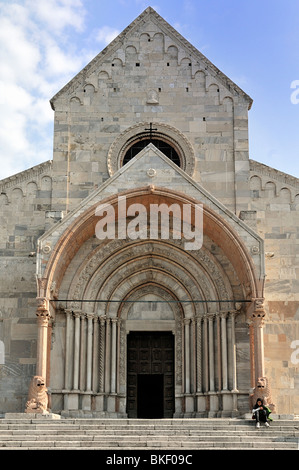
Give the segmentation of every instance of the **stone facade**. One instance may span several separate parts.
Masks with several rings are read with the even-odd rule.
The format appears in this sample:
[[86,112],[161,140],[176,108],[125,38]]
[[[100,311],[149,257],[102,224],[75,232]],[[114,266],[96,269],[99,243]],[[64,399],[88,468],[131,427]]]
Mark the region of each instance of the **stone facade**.
[[[138,416],[137,377],[156,367],[169,383],[169,401],[164,396],[164,407],[173,416],[239,416],[249,411],[249,396],[259,377],[266,377],[270,384],[275,411],[280,414],[299,414],[297,348],[299,338],[298,315],[298,248],[297,239],[299,192],[299,180],[249,159],[248,140],[248,113],[253,101],[157,14],[149,7],[50,101],[55,112],[53,160],[1,181],[1,203],[0,382],[0,412],[24,411],[32,376],[45,377],[51,411],[69,416]],[[119,214],[121,200],[127,203],[126,209],[140,203],[148,212],[153,204],[177,207],[181,222],[184,206],[188,204],[194,228],[196,205],[203,207],[203,243],[199,250],[186,250],[184,235],[150,238],[150,227],[134,238],[128,235],[102,240],[96,237],[97,209],[103,202]],[[137,332],[152,334],[156,360],[131,360],[138,348],[127,349],[129,334],[133,346]],[[157,333],[172,333],[173,339],[173,371],[166,371],[164,356],[170,348],[158,346]],[[127,153],[137,148],[135,157],[129,159]],[[126,230],[132,218],[132,212],[125,222]],[[170,157],[164,154],[164,147],[172,152]]]

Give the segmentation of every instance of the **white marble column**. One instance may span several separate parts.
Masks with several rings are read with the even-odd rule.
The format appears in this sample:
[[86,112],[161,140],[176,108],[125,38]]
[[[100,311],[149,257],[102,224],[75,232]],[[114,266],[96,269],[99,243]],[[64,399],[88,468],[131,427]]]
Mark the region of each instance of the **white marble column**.
[[80,350],[79,371],[79,385],[78,389],[83,391],[84,389],[85,391],[86,383],[86,319],[85,315],[81,312],[80,321],[80,341],[79,339],[80,346]]
[[204,342],[203,349],[204,347],[203,358],[203,381],[204,391],[207,392],[209,388],[209,359],[208,338],[208,320],[207,315],[204,316],[203,325],[203,334]]
[[215,378],[214,357],[214,314],[209,314],[208,317],[208,322],[209,326],[208,330],[209,334],[209,391],[214,393],[215,389]]
[[65,310],[66,318],[65,342],[65,358],[64,363],[65,361],[64,368],[65,366],[64,373],[64,386],[65,390],[69,390],[70,386],[69,381],[70,379],[69,374],[70,366],[69,368],[69,363],[71,352],[71,331],[72,311],[70,310]]
[[227,392],[228,388],[228,364],[227,343],[227,312],[221,312],[221,347],[222,369],[222,390]]
[[110,372],[111,368],[111,354],[110,356],[111,350],[111,320],[110,318],[106,318],[106,327],[105,348],[105,393],[110,394],[111,384]]
[[80,356],[80,324],[81,312],[77,311],[74,312],[75,322],[74,343],[74,348],[73,365],[74,369],[73,376],[73,389],[78,391],[79,387],[79,378]]
[[184,329],[185,335],[184,333],[185,341],[185,392],[186,394],[190,394],[190,319],[185,319],[184,322]]
[[235,321],[236,313],[238,312],[233,311],[231,313],[230,311],[231,321],[231,347],[232,367],[232,391],[237,391],[237,367],[236,348],[235,327]]
[[86,372],[86,391],[91,391],[92,381],[92,354],[93,332],[93,316],[92,314],[88,314],[86,315],[87,319],[87,345]]
[[197,393],[202,393],[202,320],[201,318],[197,318],[196,325],[197,329],[196,334],[196,352],[197,360],[196,367],[197,371],[196,376],[196,389]]

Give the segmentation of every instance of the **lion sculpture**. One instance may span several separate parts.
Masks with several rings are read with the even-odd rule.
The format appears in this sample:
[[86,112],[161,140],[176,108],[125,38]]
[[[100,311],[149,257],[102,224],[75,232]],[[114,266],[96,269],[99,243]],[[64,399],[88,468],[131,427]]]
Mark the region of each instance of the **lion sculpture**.
[[28,400],[26,404],[26,408],[25,413],[39,413],[48,414],[48,391],[45,385],[45,381],[43,377],[38,376],[34,376],[30,384],[28,396]]
[[266,406],[273,412],[275,411],[275,406],[272,402],[272,399],[270,389],[269,382],[267,377],[259,377],[257,380],[256,386],[253,390],[253,392],[250,396],[250,405],[251,409],[252,409],[256,402],[259,397],[263,400],[263,404]]

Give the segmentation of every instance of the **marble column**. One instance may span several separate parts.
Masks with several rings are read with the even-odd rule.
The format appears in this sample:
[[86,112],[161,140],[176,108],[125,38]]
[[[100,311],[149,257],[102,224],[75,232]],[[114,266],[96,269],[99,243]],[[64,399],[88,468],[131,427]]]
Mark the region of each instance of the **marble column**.
[[70,386],[69,381],[70,381],[69,372],[70,368],[69,367],[70,365],[69,360],[70,362],[71,348],[71,331],[72,311],[70,310],[65,310],[66,318],[66,322],[65,343],[65,357],[64,382],[64,386],[65,390],[69,390]]
[[252,320],[254,332],[254,351],[255,365],[254,363],[255,369],[255,383],[259,377],[264,377],[264,351],[263,330],[265,313],[262,302],[258,302],[256,306],[252,316]]
[[227,343],[227,326],[226,322],[227,318],[227,312],[221,312],[221,347],[222,369],[222,391],[227,391],[228,389],[228,364]]
[[208,415],[210,417],[216,417],[219,410],[219,400],[218,395],[215,389],[215,355],[214,332],[214,325],[215,313],[208,313],[208,339],[209,343],[208,347],[209,353],[209,389],[210,407]]
[[106,340],[106,317],[103,315],[99,317],[98,347],[98,368],[97,373],[98,379],[98,383],[96,386],[98,390],[98,394],[96,395],[95,400],[96,411],[104,411],[104,403],[105,381],[105,362]]
[[92,389],[94,393],[98,393],[98,372],[99,350],[99,318],[96,314],[93,318],[93,338],[92,365]]
[[231,313],[230,311],[231,321],[231,347],[232,367],[232,391],[237,391],[237,367],[236,348],[235,327],[235,318],[237,313],[236,311],[232,311]]
[[100,393],[104,393],[105,375],[105,339],[106,335],[105,334],[105,330],[106,320],[104,316],[100,316],[100,322],[99,343],[99,391]]
[[116,371],[117,351],[117,318],[112,318],[111,321],[112,325],[111,338],[111,393],[116,393]]
[[105,394],[109,394],[111,390],[111,379],[110,375],[111,365],[111,354],[110,356],[111,348],[111,318],[106,318],[106,331],[105,344],[106,348],[105,353]]
[[80,359],[80,326],[81,312],[79,311],[75,311],[74,314],[75,322],[74,343],[74,348],[73,365],[74,369],[73,376],[73,389],[78,391],[79,387],[79,381]]
[[185,318],[184,323],[185,351],[185,392],[186,394],[190,394],[190,319],[186,319]]
[[202,373],[203,375],[202,360],[203,360],[202,355],[202,318],[198,317],[196,320],[196,387],[197,409],[197,416],[200,417],[205,416],[206,410],[206,399],[203,393],[203,380]]
[[196,353],[197,357],[196,366],[196,389],[197,393],[202,393],[202,320],[201,318],[197,318],[196,327],[197,325],[196,332],[196,340],[197,338],[196,345]]
[[42,377],[45,381],[47,377],[47,361],[48,329],[50,317],[49,306],[49,301],[45,298],[38,298],[38,305],[36,313],[37,319],[38,334],[37,335],[37,356],[36,375]]
[[208,321],[209,349],[209,391],[214,393],[215,389],[215,380],[214,359],[214,314],[209,314],[208,317]]
[[205,315],[203,321],[203,382],[204,392],[208,392],[209,386],[209,381],[208,383],[209,377],[209,359],[208,338],[208,320],[207,315]]
[[86,391],[91,391],[92,383],[92,355],[93,333],[93,314],[88,314],[86,315],[87,319],[87,345],[86,372]]

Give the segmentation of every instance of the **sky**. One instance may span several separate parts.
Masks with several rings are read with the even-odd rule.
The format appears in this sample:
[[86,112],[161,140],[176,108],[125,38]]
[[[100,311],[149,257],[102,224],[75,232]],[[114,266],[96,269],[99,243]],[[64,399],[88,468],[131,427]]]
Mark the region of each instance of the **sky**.
[[249,114],[249,144],[250,158],[299,178],[299,0],[151,0],[82,0],[0,0],[0,180],[52,158],[54,113],[49,104],[50,99],[102,50],[145,9],[150,6],[254,100]]

